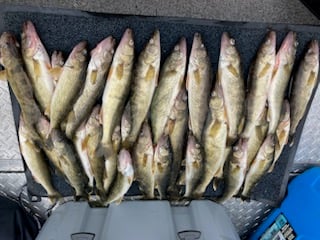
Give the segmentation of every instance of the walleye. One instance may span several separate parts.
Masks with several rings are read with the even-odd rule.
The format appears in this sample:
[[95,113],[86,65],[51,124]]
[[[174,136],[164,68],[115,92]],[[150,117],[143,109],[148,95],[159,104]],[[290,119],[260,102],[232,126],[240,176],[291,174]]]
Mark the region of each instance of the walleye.
[[91,57],[90,61],[88,65],[86,79],[84,84],[83,89],[68,115],[67,117],[66,132],[67,137],[71,139],[77,129],[84,120],[89,116],[92,109],[97,100],[101,97],[106,82],[106,78],[112,59],[114,51],[115,40],[110,36],[99,43],[96,48],[91,51]]
[[128,138],[124,139],[127,145],[132,146],[136,140],[139,134],[139,132],[144,120],[146,119],[151,103],[152,99],[158,80],[160,65],[161,52],[160,43],[160,33],[157,29],[151,38],[138,58],[137,65],[135,66],[133,79],[132,86],[132,94],[130,98],[129,102],[131,109],[130,114],[131,112],[132,126]]
[[110,148],[112,144],[112,135],[116,126],[120,124],[122,113],[124,109],[126,100],[130,90],[131,78],[131,73],[133,64],[134,56],[134,46],[133,33],[131,29],[127,29],[123,35],[114,55],[113,61],[108,74],[107,81],[103,94],[102,105],[102,111],[103,131],[102,144],[104,148]]
[[36,126],[39,120],[42,115],[40,110],[34,98],[33,91],[30,81],[27,75],[24,70],[22,58],[19,51],[18,47],[18,43],[15,38],[11,33],[5,32],[0,36],[0,64],[4,66],[7,79],[12,90],[20,106],[21,112],[24,122],[26,126],[29,130],[29,135],[32,140],[39,142],[42,142],[36,130]]
[[21,116],[20,118],[19,129],[18,133],[21,153],[27,165],[36,181],[41,184],[46,191],[50,200],[54,201],[61,197],[60,193],[56,190],[52,184],[50,174],[49,167],[47,163],[41,150],[37,147],[33,141],[29,139],[28,132],[29,131],[25,125]]
[[243,127],[244,115],[244,111],[245,91],[244,80],[242,74],[241,63],[240,56],[235,46],[235,40],[229,37],[228,33],[224,32],[221,38],[221,44],[217,75],[216,86],[216,90],[218,85],[222,89],[225,111],[226,111],[228,131],[228,145],[232,145],[238,138],[238,136],[241,132]]
[[116,202],[120,203],[122,199],[125,194],[129,189],[133,181],[134,175],[134,170],[132,164],[132,160],[130,154],[127,150],[123,149],[122,149],[119,154],[118,159],[118,165],[116,178],[112,186],[105,202],[108,203]]
[[103,151],[100,144],[102,137],[102,126],[100,122],[100,104],[94,107],[85,127],[86,131],[86,149],[90,164],[92,172],[94,177],[97,190],[100,195],[103,195],[104,191],[103,183],[103,179],[105,170],[105,161]]
[[202,139],[204,150],[204,170],[201,178],[199,183],[194,192],[194,195],[199,197],[204,193],[208,185],[214,177],[218,178],[222,178],[223,174],[223,169],[225,160],[227,156],[226,152],[227,136],[227,120],[225,116],[225,110],[223,98],[221,91],[217,91],[213,90],[211,96],[209,103],[209,111],[206,120],[205,127],[203,133]]
[[186,54],[187,49],[186,44],[186,39],[182,38],[178,44],[174,48],[172,52],[169,56],[165,61],[160,71],[159,84],[155,91],[154,96],[152,100],[151,107],[151,127],[153,135],[153,143],[157,144],[164,131],[165,127],[176,98],[183,85],[184,81],[185,72],[186,66]]
[[275,145],[275,138],[273,134],[271,134],[266,137],[250,167],[245,180],[244,187],[242,192],[242,196],[247,197],[249,196],[250,192],[252,189],[260,179],[267,171],[273,161]]
[[272,172],[274,168],[275,164],[279,158],[285,146],[288,142],[289,137],[290,125],[290,105],[288,100],[284,100],[281,112],[280,120],[276,131],[275,142],[275,148],[274,159],[268,171],[268,172]]
[[267,35],[265,40],[258,51],[255,62],[252,64],[249,79],[249,83],[250,87],[246,102],[247,107],[245,125],[244,129],[241,135],[243,137],[249,138],[251,133],[253,129],[257,124],[261,118],[266,104],[268,93],[269,88],[275,64],[276,40],[276,34],[274,31],[270,31]]
[[267,119],[267,108],[265,108],[265,109],[259,123],[254,127],[248,140],[248,149],[247,166],[250,166],[261,146],[267,135],[268,131],[268,127],[269,125]]
[[166,135],[162,135],[164,136],[161,136],[155,149],[154,155],[155,173],[155,189],[157,189],[160,196],[160,199],[165,199],[167,196],[167,188],[168,186],[171,169],[172,160],[173,160],[172,148],[169,137]]
[[188,93],[188,105],[190,117],[190,125],[189,127],[195,137],[197,141],[201,141],[202,134],[206,117],[208,110],[208,104],[210,96],[210,92],[212,87],[212,71],[209,56],[199,33],[195,33],[194,37],[188,65],[186,85]]
[[140,134],[138,137],[137,141],[133,148],[132,155],[135,175],[135,179],[139,182],[139,188],[143,193],[146,199],[154,199],[154,164],[153,159],[154,153],[152,139],[151,131],[147,121],[143,123]]
[[193,192],[194,190],[197,186],[202,176],[203,170],[203,151],[199,143],[196,138],[196,137],[189,133],[188,140],[186,154],[186,161],[185,178],[185,182],[186,188],[184,196],[185,198],[189,198],[193,196]]
[[227,164],[226,168],[225,177],[225,185],[223,194],[217,200],[218,202],[222,202],[229,199],[238,193],[244,181],[246,173],[247,167],[247,156],[248,140],[246,139],[240,138],[237,144],[233,147],[232,154],[230,154]]
[[46,50],[40,39],[32,22],[31,21],[27,21],[23,24],[23,28],[21,36],[21,50],[27,73],[29,77],[31,84],[33,88],[35,97],[39,104],[41,109],[47,117],[49,116],[49,112],[51,101],[53,95],[54,89],[54,81],[52,76],[50,72],[52,67],[51,64],[50,59]]
[[82,166],[89,180],[89,187],[93,188],[94,177],[89,158],[87,152],[87,143],[86,126],[84,121],[82,124],[77,130],[72,140],[79,158]]
[[179,93],[170,114],[170,117],[168,121],[166,126],[172,148],[173,156],[173,161],[171,167],[172,168],[169,181],[168,192],[171,197],[178,197],[178,190],[176,185],[179,172],[180,171],[181,163],[184,153],[184,143],[186,135],[187,130],[188,118],[188,111],[187,96],[186,89],[183,87]]
[[312,93],[314,90],[318,81],[319,65],[319,46],[317,40],[312,40],[305,55],[299,66],[298,70],[293,80],[290,98],[290,111],[291,117],[290,136],[293,137],[295,133],[299,123],[303,117],[305,113],[306,109],[311,97]]
[[77,197],[81,196],[83,197],[87,197],[86,188],[88,184],[88,178],[84,173],[80,163],[76,156],[77,156],[72,144],[68,141],[60,130],[56,129],[52,129],[51,133],[49,135],[50,129],[50,123],[43,116],[39,121],[39,133],[42,139],[49,139],[47,141],[51,143],[44,145],[44,150],[46,154],[52,162],[66,177],[71,186],[75,189],[75,193]]
[[77,97],[82,86],[86,70],[86,59],[87,53],[86,46],[86,42],[79,42],[73,49],[66,62],[64,66],[53,94],[51,103],[50,108],[50,127],[51,129],[60,127],[60,124],[64,119],[70,110]]
[[268,115],[269,125],[268,134],[275,134],[280,118],[282,105],[290,77],[294,62],[295,58],[297,43],[296,38],[296,34],[292,31],[287,34],[286,39],[284,39],[280,48],[276,55],[276,62],[273,75],[271,82],[270,87],[268,94]]

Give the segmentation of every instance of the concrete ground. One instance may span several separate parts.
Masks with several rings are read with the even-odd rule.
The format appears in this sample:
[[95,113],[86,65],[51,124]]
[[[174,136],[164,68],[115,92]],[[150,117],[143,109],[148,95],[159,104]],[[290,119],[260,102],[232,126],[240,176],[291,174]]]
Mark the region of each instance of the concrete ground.
[[320,21],[298,0],[234,0],[170,0],[119,0],[115,1],[93,0],[89,1],[73,0],[66,1],[60,0],[15,0],[11,1],[7,0],[0,0],[0,8],[2,3],[8,3],[21,5],[25,4],[37,7],[41,6],[81,10],[97,12],[140,15],[161,16],[171,16],[199,18],[234,21],[245,21],[279,23],[312,24],[320,25]]

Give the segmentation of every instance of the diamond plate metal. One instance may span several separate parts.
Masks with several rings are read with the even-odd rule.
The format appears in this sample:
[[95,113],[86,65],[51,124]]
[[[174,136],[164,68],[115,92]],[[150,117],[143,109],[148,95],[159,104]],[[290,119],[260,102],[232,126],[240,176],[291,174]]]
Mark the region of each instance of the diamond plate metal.
[[252,201],[244,201],[238,198],[232,198],[223,203],[223,205],[226,209],[237,231],[242,239],[247,239],[249,235],[264,219],[270,212],[273,208],[273,207],[265,203],[260,202],[251,200]]
[[303,132],[302,132],[298,148],[295,156],[294,163],[308,163],[312,164],[316,163],[320,164],[320,147],[319,149],[320,143],[320,113],[319,115],[320,109],[320,87],[318,87],[313,100],[303,128]]
[[14,124],[13,113],[10,95],[8,84],[6,81],[0,81],[0,120],[1,118],[0,125],[0,172],[7,171],[13,172],[20,171],[24,171],[24,167],[20,153],[19,148],[16,129]]

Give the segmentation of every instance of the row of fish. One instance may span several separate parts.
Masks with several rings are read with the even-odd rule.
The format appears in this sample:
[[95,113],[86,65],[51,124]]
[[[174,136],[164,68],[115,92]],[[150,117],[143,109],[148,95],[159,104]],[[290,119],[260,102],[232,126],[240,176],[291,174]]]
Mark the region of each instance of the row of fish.
[[228,33],[222,33],[218,67],[215,79],[208,53],[199,33],[195,33],[189,59],[185,38],[181,38],[160,68],[161,52],[159,30],[155,32],[138,57],[134,57],[134,40],[132,30],[126,29],[117,47],[114,38],[108,37],[102,41],[92,50],[89,62],[86,41],[76,45],[65,62],[61,52],[55,51],[50,58],[32,23],[24,23],[21,38],[21,54],[18,42],[12,34],[5,32],[0,36],[0,63],[5,69],[0,76],[8,81],[18,101],[21,111],[19,134],[21,152],[27,165],[34,177],[45,189],[52,199],[61,197],[51,183],[49,166],[45,156],[49,159],[55,170],[65,177],[75,191],[75,195],[85,197],[93,188],[103,203],[109,203],[121,200],[135,179],[138,183],[141,191],[146,199],[158,198],[163,199],[200,199],[212,181],[214,190],[223,182],[223,194],[215,200],[222,202],[236,195],[248,198],[252,189],[262,176],[273,169],[285,145],[293,140],[296,129],[303,117],[317,83],[319,67],[319,48],[317,40],[312,40],[304,57],[293,75],[297,44],[295,32],[288,33],[278,51],[276,51],[276,32],[270,31],[261,45],[251,66],[248,80],[244,80],[241,65],[241,59],[234,40]]

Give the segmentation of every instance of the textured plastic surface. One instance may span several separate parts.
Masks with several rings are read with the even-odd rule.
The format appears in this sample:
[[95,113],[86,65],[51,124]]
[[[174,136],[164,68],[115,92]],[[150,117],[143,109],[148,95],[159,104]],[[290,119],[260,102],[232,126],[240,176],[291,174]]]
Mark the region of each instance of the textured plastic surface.
[[[299,47],[297,53],[297,59],[300,59],[308,41],[313,38],[320,39],[319,27],[275,24],[243,23],[211,21],[196,19],[126,16],[91,14],[73,11],[58,11],[39,8],[35,9],[3,7],[0,11],[0,31],[7,30],[12,31],[19,36],[23,21],[29,19],[33,21],[49,53],[56,49],[61,50],[67,55],[75,44],[84,39],[88,41],[90,49],[98,42],[108,35],[113,35],[118,41],[126,27],[131,27],[135,33],[136,52],[139,53],[154,30],[158,28],[161,33],[162,59],[163,61],[180,37],[185,36],[188,41],[189,51],[193,35],[196,31],[201,33],[210,56],[214,70],[216,70],[218,58],[221,33],[227,30],[234,37],[241,56],[245,76],[247,75],[250,62],[254,59],[255,54],[267,31],[271,28],[277,31],[277,42],[278,46],[289,29],[298,32]],[[275,169],[271,174],[267,174],[253,191],[252,198],[264,201],[276,205],[284,195],[288,179],[288,174],[291,168],[301,132],[303,123],[301,124],[297,133],[295,143],[291,148],[287,147],[278,162]],[[33,181],[30,174],[27,174],[28,180],[28,187],[31,195],[42,196],[46,195],[42,187]],[[64,196],[69,195],[73,192],[70,187],[55,176],[55,185]],[[18,118],[19,110],[16,101],[12,98],[13,107],[16,123]],[[211,185],[206,193],[206,197],[213,197],[218,194],[212,191]],[[132,187],[127,195],[134,195],[139,194],[136,187]]]
[[[113,239],[122,240],[133,239],[174,240],[179,239],[183,240],[206,239],[221,239],[236,240],[240,239],[230,219],[222,206],[210,201],[204,200],[192,201],[189,206],[177,207],[179,206],[170,206],[170,203],[166,201],[133,201],[123,202],[120,206],[111,205],[107,208],[90,208],[88,204],[84,202],[72,203],[67,203],[57,208],[46,222],[36,240],[69,239],[72,234],[87,233],[94,234],[95,239]],[[201,238],[190,238],[198,236]],[[179,234],[180,238],[176,238]]]
[[320,167],[315,167],[306,171],[291,181],[288,187],[288,194],[279,208],[275,209],[261,225],[257,229],[250,238],[252,240],[258,239],[281,213],[285,216],[297,235],[297,239],[320,239],[320,231],[319,224],[320,210],[319,206],[320,198]]

